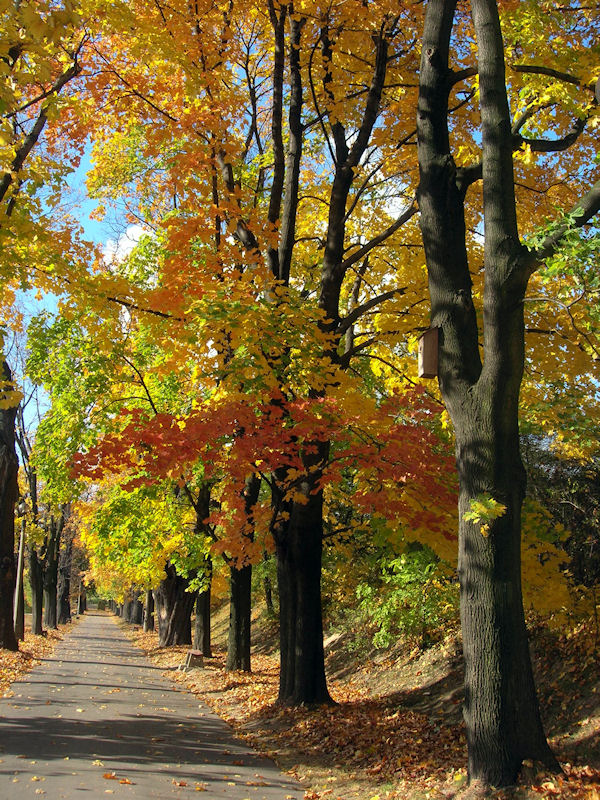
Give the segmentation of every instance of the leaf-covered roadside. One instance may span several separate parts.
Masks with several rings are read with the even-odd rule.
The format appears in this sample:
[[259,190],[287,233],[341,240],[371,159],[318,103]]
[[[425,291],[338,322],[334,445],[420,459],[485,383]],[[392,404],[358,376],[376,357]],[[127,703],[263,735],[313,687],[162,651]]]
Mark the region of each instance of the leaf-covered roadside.
[[21,642],[19,651],[13,652],[0,648],[0,697],[12,696],[14,692],[10,688],[11,684],[20,679],[43,659],[51,654],[59,641],[63,638],[61,631],[49,630],[45,636],[35,636],[26,631],[24,642]]
[[[448,692],[443,673],[436,674],[427,655],[410,663],[412,678],[423,682],[411,692],[389,694],[394,663],[387,662],[382,670],[384,693],[377,697],[377,677],[362,681],[330,680],[331,693],[338,705],[330,707],[288,709],[274,705],[277,694],[278,658],[272,655],[253,654],[253,674],[225,672],[224,666],[225,652],[215,646],[213,659],[205,659],[205,668],[186,674],[172,671],[168,674],[189,688],[236,728],[237,733],[294,775],[306,786],[305,800],[401,800],[460,797],[465,790],[465,742],[462,724],[457,724],[457,698],[453,692]],[[566,800],[600,800],[600,760],[594,742],[599,740],[600,722],[598,655],[593,655],[593,634],[584,625],[569,634],[543,641],[537,666],[551,678],[544,703],[553,742],[562,760],[563,776],[553,776],[526,765],[518,788],[489,795],[504,800],[525,800],[560,797]],[[133,633],[136,642],[158,665],[171,669],[182,663],[187,647],[157,649],[155,634]],[[586,715],[574,719],[568,699],[569,687],[578,692]],[[443,686],[449,713],[439,713],[438,685]],[[585,732],[585,737],[574,734],[567,740],[570,729]],[[590,670],[590,662],[595,660],[596,672]],[[476,797],[470,789],[464,797]],[[409,708],[416,695],[421,699]]]

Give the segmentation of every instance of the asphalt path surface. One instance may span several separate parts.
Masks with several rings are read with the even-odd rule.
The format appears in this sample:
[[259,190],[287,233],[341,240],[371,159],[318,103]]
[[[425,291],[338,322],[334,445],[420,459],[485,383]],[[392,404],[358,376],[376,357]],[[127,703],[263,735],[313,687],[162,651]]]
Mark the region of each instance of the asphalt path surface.
[[53,655],[13,686],[14,697],[0,699],[0,800],[42,797],[48,800],[82,800],[142,798],[227,798],[233,800],[301,800],[304,792],[300,785],[233,735],[232,729],[193,695],[172,682],[130,643],[111,616],[89,611],[58,645]]

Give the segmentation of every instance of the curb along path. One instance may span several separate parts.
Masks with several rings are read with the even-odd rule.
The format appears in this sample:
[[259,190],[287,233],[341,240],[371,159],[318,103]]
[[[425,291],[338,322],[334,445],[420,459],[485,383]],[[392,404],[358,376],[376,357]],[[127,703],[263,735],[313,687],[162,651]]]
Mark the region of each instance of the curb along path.
[[193,695],[170,682],[126,638],[112,617],[91,611],[58,645],[53,655],[27,675],[25,680],[12,684],[13,697],[0,699],[0,800],[45,797],[49,800],[95,800],[99,798],[182,798],[196,796],[234,800],[301,800],[304,789],[269,761],[235,738],[231,728]]

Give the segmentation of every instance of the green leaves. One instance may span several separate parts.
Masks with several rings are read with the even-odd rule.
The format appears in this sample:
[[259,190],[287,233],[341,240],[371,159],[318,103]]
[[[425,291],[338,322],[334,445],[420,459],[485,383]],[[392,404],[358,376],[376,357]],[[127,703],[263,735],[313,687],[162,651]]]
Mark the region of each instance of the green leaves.
[[486,538],[489,534],[489,528],[491,523],[502,516],[506,510],[506,506],[487,494],[481,494],[470,500],[470,511],[463,513],[463,520],[472,522],[481,526],[481,534]]

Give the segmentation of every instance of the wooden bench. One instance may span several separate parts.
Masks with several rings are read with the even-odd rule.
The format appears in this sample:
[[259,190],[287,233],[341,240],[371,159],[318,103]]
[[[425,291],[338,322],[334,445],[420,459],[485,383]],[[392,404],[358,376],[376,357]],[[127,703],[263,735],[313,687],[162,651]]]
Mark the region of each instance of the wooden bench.
[[197,650],[189,650],[186,655],[186,659],[184,663],[178,667],[179,671],[187,672],[195,668],[203,668],[203,656],[201,651]]

